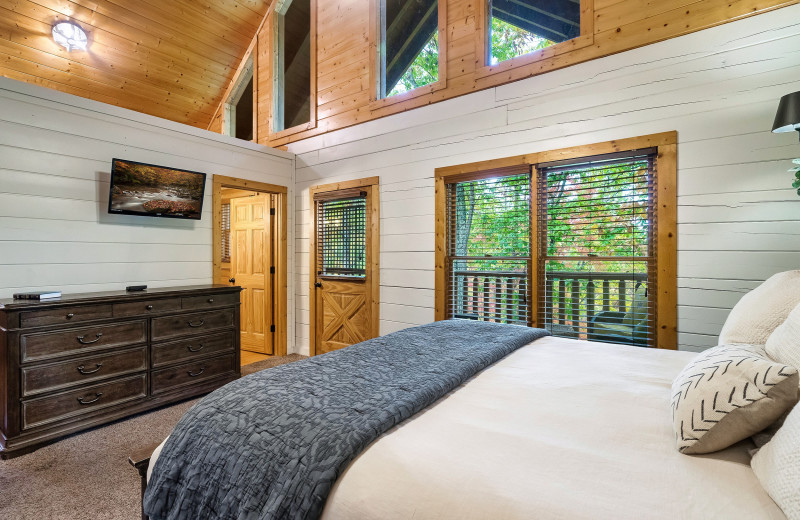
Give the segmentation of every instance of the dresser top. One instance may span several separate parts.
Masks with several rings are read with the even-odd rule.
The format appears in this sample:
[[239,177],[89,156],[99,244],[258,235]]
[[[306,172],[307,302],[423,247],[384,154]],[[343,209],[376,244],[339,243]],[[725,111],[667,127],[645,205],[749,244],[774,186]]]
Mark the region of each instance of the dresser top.
[[220,284],[209,284],[189,286],[150,288],[143,291],[128,292],[124,290],[84,293],[64,294],[60,297],[43,300],[0,299],[0,310],[10,311],[28,309],[44,308],[66,304],[85,303],[96,303],[133,301],[154,298],[174,296],[183,296],[198,292],[213,293],[240,292],[242,287]]

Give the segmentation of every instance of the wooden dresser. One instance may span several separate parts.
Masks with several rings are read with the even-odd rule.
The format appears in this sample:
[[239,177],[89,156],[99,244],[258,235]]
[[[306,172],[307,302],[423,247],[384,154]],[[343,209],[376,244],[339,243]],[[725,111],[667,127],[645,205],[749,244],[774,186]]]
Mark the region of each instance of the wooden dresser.
[[59,299],[44,301],[0,300],[0,405],[2,409],[0,428],[0,456],[6,458],[21,454],[59,437],[171,403],[204,394],[240,377],[239,328],[239,287],[206,285],[189,287],[152,289],[142,292],[111,292],[65,295]]

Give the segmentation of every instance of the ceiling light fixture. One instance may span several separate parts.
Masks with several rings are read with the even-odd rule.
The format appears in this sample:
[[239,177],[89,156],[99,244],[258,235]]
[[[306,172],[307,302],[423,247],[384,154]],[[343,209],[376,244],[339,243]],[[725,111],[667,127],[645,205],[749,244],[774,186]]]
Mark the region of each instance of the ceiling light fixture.
[[53,26],[52,35],[55,42],[70,51],[75,50],[87,50],[88,39],[86,32],[76,24],[69,22],[59,22]]

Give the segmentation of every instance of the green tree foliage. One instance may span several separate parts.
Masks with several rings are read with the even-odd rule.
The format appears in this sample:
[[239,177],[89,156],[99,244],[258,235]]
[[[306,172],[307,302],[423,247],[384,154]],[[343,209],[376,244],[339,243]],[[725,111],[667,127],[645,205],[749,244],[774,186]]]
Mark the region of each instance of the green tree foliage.
[[[541,49],[554,44],[554,42],[537,36],[525,30],[493,17],[491,21],[491,37],[492,63],[503,61]],[[438,29],[434,33],[403,75],[387,94],[388,97],[403,93],[438,81]]]
[[387,97],[392,96],[430,84],[438,81],[438,30],[437,30],[412,62],[409,67],[387,95]]
[[491,60],[493,64],[526,54],[551,46],[555,43],[492,16],[491,23]]

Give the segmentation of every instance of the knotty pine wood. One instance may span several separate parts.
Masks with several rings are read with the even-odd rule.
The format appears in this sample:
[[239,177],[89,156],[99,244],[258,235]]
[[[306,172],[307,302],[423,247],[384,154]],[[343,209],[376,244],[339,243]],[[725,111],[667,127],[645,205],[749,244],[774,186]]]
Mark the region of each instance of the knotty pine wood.
[[[628,0],[621,2],[602,0],[583,1],[593,5],[593,16],[583,18],[582,28],[591,42],[581,40],[581,46],[570,42],[541,51],[541,57],[522,57],[510,65],[503,63],[489,71],[483,62],[481,10],[484,0],[442,0],[447,19],[444,49],[444,80],[447,84],[442,88],[423,88],[424,93],[408,95],[401,101],[373,101],[374,47],[370,46],[372,0],[319,0],[317,53],[318,67],[318,110],[316,127],[301,132],[276,134],[271,131],[268,117],[259,116],[259,142],[277,147],[318,135],[519,80],[668,39],[796,3],[800,0],[702,0]],[[262,58],[258,73],[259,91],[268,99],[271,86],[267,62]],[[573,50],[561,52],[565,47]]]
[[[236,0],[200,3],[189,0],[71,0],[19,0],[0,7],[0,75],[198,127],[207,128],[226,88],[234,78],[235,71],[268,9],[271,0]],[[73,20],[88,33],[89,50],[68,52],[52,40],[51,29],[55,21]]]

